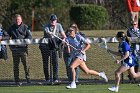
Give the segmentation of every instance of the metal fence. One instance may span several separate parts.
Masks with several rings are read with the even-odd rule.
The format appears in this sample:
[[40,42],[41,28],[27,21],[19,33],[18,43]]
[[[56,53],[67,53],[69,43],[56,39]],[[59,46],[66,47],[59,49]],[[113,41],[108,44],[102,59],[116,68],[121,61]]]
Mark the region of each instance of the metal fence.
[[[113,59],[112,58],[107,52],[106,50],[99,47],[99,43],[91,44],[92,45],[91,47],[87,52],[87,61],[86,63],[89,68],[101,72],[99,71],[104,71],[109,79],[110,81],[114,80],[114,72],[120,65],[115,64]],[[45,82],[45,79],[43,71],[43,64],[41,54],[41,50],[40,52],[39,45],[37,44],[32,44],[28,45],[28,50],[27,63],[29,67],[29,71],[31,82],[39,82],[37,81]],[[3,84],[2,82],[7,82],[9,85],[9,82],[15,83],[14,82],[13,67],[12,56],[11,52],[8,45],[7,44],[8,54],[8,60],[6,61],[5,62],[2,58],[0,61],[0,83]],[[58,76],[60,81],[63,82],[68,82],[66,74],[66,69],[64,61],[62,56],[62,58],[57,59],[59,60],[58,64]],[[79,76],[79,82],[87,82],[91,83],[91,80],[93,83],[102,81],[99,77],[91,75],[88,75],[81,71],[80,69]],[[20,63],[19,69],[20,73],[20,77],[21,81],[25,81],[25,75],[23,65]],[[109,42],[108,44],[108,48],[115,50],[117,50],[118,43],[113,43]],[[128,80],[127,76],[127,72],[125,73],[124,74],[124,80]]]

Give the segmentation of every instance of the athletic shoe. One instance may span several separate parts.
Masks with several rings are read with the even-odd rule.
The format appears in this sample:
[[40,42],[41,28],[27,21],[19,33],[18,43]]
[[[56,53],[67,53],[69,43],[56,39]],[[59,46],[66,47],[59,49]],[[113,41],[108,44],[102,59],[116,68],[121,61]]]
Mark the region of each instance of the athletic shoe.
[[114,92],[118,92],[118,87],[113,86],[113,87],[108,88],[108,90]]
[[140,86],[140,84],[137,85]]
[[75,89],[76,87],[76,83],[72,83],[67,86],[65,87],[68,89]]
[[58,80],[54,80],[54,83],[58,83],[59,81]]
[[21,86],[23,84],[19,82],[14,83],[17,85],[15,86]]
[[78,83],[80,81],[77,80],[74,82]]
[[47,84],[51,83],[51,80],[46,80],[45,84],[46,83]]
[[59,80],[54,80],[54,83],[61,83],[61,81]]
[[108,83],[108,79],[104,72],[100,72],[100,77],[104,79],[106,83],[107,81]]

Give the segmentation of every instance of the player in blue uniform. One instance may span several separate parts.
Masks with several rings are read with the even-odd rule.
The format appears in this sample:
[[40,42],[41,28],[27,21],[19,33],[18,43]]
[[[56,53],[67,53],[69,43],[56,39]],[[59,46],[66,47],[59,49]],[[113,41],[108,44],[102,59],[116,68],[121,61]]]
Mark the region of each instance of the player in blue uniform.
[[119,51],[117,52],[113,51],[108,49],[108,51],[116,55],[121,56],[121,59],[119,60],[114,61],[118,64],[122,62],[124,63],[115,71],[115,86],[109,88],[107,89],[114,92],[118,92],[119,89],[120,77],[122,73],[128,70],[133,78],[135,78],[140,77],[140,72],[136,73],[135,74],[134,65],[135,67],[134,57],[130,51],[131,50],[130,47],[130,42],[128,38],[125,34],[125,33],[120,31],[120,32],[117,33],[116,37],[119,42],[119,48],[118,46]]

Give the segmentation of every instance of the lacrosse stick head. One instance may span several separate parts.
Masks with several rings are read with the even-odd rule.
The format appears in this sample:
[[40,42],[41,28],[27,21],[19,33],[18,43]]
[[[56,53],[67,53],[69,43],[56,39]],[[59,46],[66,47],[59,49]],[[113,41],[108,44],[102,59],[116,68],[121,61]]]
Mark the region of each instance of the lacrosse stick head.
[[108,49],[107,48],[107,46],[106,39],[103,38],[101,43],[99,44],[100,48]]

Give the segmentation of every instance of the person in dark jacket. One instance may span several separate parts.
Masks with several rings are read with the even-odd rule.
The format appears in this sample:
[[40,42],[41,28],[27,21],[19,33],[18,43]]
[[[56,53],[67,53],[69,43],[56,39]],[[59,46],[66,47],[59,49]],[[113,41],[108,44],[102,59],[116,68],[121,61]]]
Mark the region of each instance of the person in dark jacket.
[[[24,67],[25,73],[25,77],[27,81],[27,83],[30,83],[29,76],[29,67],[28,69],[26,60],[27,52],[27,46],[26,44],[23,44],[19,45],[10,45],[10,48],[12,52],[13,60],[13,62],[14,66],[13,64],[14,76],[15,82],[17,85],[21,85],[23,83],[19,83],[19,67],[20,61],[21,61]],[[8,33],[11,39],[31,39],[32,37],[30,30],[29,30],[27,25],[22,22],[22,16],[18,14],[16,14],[15,19],[16,22],[9,28]]]
[[[7,53],[7,49],[5,45],[0,45],[0,59],[4,59],[7,63],[8,56]],[[0,25],[0,41],[7,40],[9,39],[9,36],[5,30],[3,28],[1,23]]]

